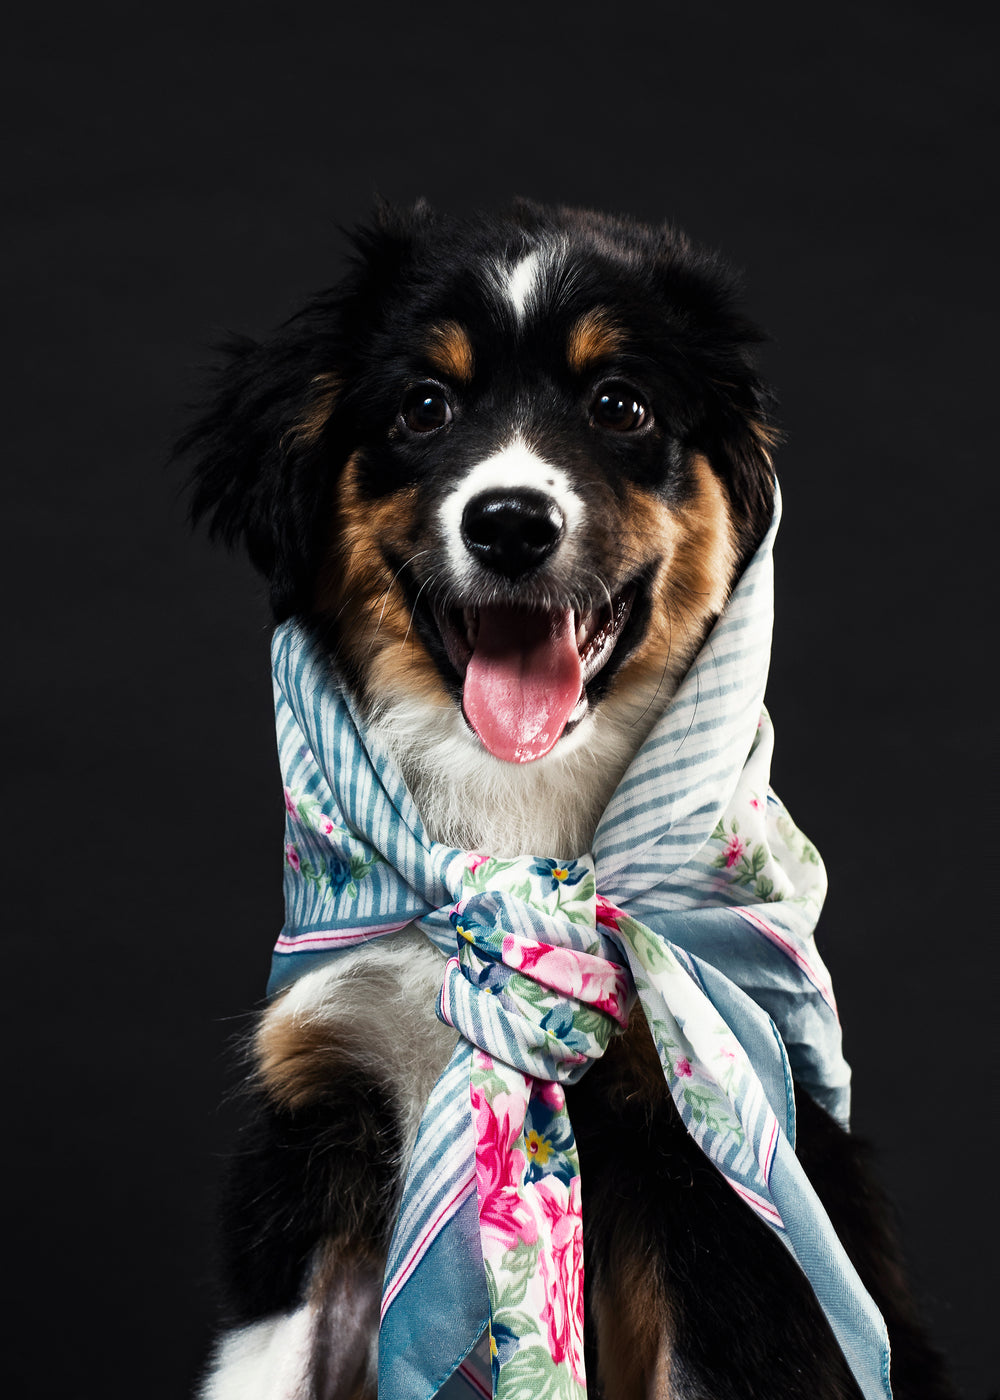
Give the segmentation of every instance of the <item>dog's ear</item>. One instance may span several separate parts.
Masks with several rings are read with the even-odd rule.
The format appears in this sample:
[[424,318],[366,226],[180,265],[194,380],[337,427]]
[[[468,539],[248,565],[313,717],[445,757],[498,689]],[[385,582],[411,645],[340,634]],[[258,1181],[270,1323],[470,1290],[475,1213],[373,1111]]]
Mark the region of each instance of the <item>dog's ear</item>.
[[675,327],[676,343],[683,350],[676,371],[687,382],[688,401],[699,406],[696,422],[691,425],[690,444],[704,453],[725,483],[734,506],[743,563],[747,561],[771,523],[774,500],[774,474],[772,452],[781,439],[774,420],[776,399],[756,368],[756,350],[768,337],[742,311],[742,277],[717,254],[696,246],[678,229],[665,224],[659,232],[659,255],[668,301]]
[[768,529],[773,515],[775,484],[772,450],[781,442],[781,435],[773,420],[775,397],[748,363],[744,362],[741,376],[733,376],[712,384],[710,407],[702,435],[704,449],[715,470],[725,479],[734,508],[743,564],[747,562]]
[[232,547],[245,546],[253,565],[269,580],[272,610],[278,621],[307,608],[329,521],[334,484],[354,445],[346,413],[338,412],[343,394],[352,379],[358,344],[372,322],[375,305],[400,271],[420,223],[430,216],[429,211],[400,214],[381,203],[370,225],[348,233],[354,254],[348,273],[338,287],[320,295],[264,342],[236,336],[219,347],[223,357],[207,407],[174,451],[191,462],[189,480],[192,520],[207,520],[211,536]]
[[226,359],[216,373],[213,398],[200,418],[177,445],[176,454],[190,458],[191,520],[207,520],[211,537],[234,547],[244,545],[254,566],[269,580],[271,607],[278,621],[305,607],[316,563],[322,509],[337,471],[337,451],[330,432],[340,386],[337,368],[341,358],[335,306],[328,306],[325,317],[317,303],[266,343],[235,337],[221,347]]

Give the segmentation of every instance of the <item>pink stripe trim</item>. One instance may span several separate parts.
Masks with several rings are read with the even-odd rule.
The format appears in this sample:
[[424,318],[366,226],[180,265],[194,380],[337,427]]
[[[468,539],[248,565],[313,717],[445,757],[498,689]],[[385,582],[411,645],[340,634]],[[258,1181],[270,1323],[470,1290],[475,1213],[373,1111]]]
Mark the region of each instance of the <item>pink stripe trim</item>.
[[727,1178],[734,1191],[752,1207],[757,1213],[770,1222],[783,1227],[783,1222],[779,1212],[761,1197],[730,1178]]
[[454,956],[445,961],[445,974],[441,990],[438,997],[437,1011],[441,1020],[454,1029],[454,1023],[445,1004],[445,991],[448,985],[448,978],[453,969],[460,971],[459,959]]
[[820,976],[798,949],[790,943],[771,925],[747,907],[738,907],[733,911],[752,925],[802,969],[839,1020],[835,999],[830,985],[822,980]]
[[769,1183],[770,1173],[777,1142],[779,1126],[777,1118],[772,1115],[771,1136],[763,1156],[763,1160],[761,1164],[765,1179]]
[[455,1214],[468,1195],[474,1192],[476,1186],[474,1173],[470,1173],[469,1177],[459,1184],[452,1196],[443,1204],[435,1217],[427,1226],[411,1248],[390,1287],[383,1296],[380,1317],[384,1318],[390,1305],[419,1263],[427,1247],[446,1222]]
[[458,1369],[462,1377],[476,1392],[487,1400],[491,1400],[493,1387],[487,1388],[473,1369],[467,1359],[459,1365]]
[[383,925],[287,937],[280,935],[275,946],[274,952],[286,954],[308,947],[313,949],[352,945],[407,927],[411,920]]

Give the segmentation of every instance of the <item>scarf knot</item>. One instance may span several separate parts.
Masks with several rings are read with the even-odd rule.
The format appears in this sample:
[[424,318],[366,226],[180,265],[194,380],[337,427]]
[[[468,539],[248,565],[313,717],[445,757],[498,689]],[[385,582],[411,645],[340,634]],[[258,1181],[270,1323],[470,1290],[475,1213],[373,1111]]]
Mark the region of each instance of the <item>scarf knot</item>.
[[285,924],[276,949],[271,989],[276,992],[319,964],[415,924],[448,958],[438,1013],[462,1033],[427,1102],[411,1157],[385,1269],[378,1361],[379,1400],[430,1400],[453,1382],[492,1391],[496,1400],[585,1400],[579,1163],[563,1092],[605,1048],[638,995],[681,1122],[736,1193],[777,1235],[802,1266],[867,1400],[890,1400],[886,1329],[795,1156],[793,1077],[846,1124],[850,1085],[832,991],[812,935],[826,889],[822,862],[769,788],[773,732],[763,706],[772,616],[771,559],[776,519],[675,695],[636,755],[597,826],[592,856],[498,860],[432,841],[398,767],[306,633],[292,623],[279,628],[273,646],[277,733],[286,793]]
[[437,1014],[489,1057],[534,1078],[571,1084],[604,1052],[613,1035],[626,1027],[628,1007],[634,995],[629,970],[614,959],[614,947],[596,925],[597,898],[593,863],[588,857],[566,862],[538,858],[488,859],[470,855],[463,876],[463,895],[449,915],[458,948],[446,965]]

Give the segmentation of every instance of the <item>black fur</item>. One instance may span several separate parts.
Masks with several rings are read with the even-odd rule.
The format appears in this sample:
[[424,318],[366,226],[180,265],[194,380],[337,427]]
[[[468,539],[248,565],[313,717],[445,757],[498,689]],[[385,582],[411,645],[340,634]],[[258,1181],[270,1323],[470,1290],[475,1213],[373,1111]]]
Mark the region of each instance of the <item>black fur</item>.
[[240,1325],[292,1308],[302,1301],[316,1247],[334,1240],[340,1253],[351,1261],[377,1257],[388,1245],[401,1140],[395,1108],[386,1092],[360,1073],[344,1072],[331,1082],[320,1099],[294,1110],[274,1105],[263,1092],[254,1092],[248,1106],[248,1119],[232,1159],[222,1211],[224,1307],[228,1324]]
[[[339,471],[362,446],[361,488],[374,501],[430,470],[427,444],[392,433],[402,386],[419,374],[419,329],[439,314],[476,324],[482,319],[481,270],[500,258],[517,260],[540,232],[570,238],[584,293],[616,306],[647,352],[641,369],[655,396],[657,435],[646,444],[607,444],[600,450],[619,453],[623,478],[682,499],[693,452],[707,456],[733,501],[745,560],[771,520],[772,480],[767,444],[774,439],[773,399],[752,365],[759,334],[738,309],[736,280],[715,256],[696,250],[675,230],[521,202],[508,214],[468,222],[437,217],[423,205],[404,215],[383,209],[373,227],[354,234],[355,262],[341,286],[318,297],[265,344],[239,339],[228,344],[212,405],[179,446],[192,457],[192,513],[229,545],[242,545],[269,582],[274,617],[309,616]],[[619,1042],[569,1093],[583,1170],[588,1292],[614,1295],[616,1278],[629,1261],[647,1260],[651,1294],[659,1296],[672,1339],[671,1400],[844,1400],[859,1394],[823,1315],[798,1268],[776,1238],[744,1207],[683,1129],[660,1076],[658,1093],[640,1083]],[[378,1085],[347,1077],[307,1107],[291,1112],[262,1097],[236,1157],[226,1215],[229,1320],[243,1324],[295,1306],[309,1289],[318,1245],[333,1243],[329,1267],[366,1276],[392,1222],[399,1134],[394,1108]],[[800,1154],[849,1253],[888,1321],[898,1400],[951,1400],[954,1394],[909,1302],[884,1204],[869,1177],[864,1150],[806,1097],[800,1097]],[[583,303],[568,288],[557,322],[538,330],[532,362],[547,441],[571,457],[577,449],[563,354],[567,324]],[[516,400],[519,368],[499,352],[469,397],[468,433],[495,383]],[[357,1337],[346,1340],[343,1375],[331,1360],[324,1393],[345,1399],[357,1391],[363,1362]],[[588,1321],[588,1371],[593,1396],[604,1395],[593,1327]],[[447,472],[447,450],[436,444],[434,471]]]

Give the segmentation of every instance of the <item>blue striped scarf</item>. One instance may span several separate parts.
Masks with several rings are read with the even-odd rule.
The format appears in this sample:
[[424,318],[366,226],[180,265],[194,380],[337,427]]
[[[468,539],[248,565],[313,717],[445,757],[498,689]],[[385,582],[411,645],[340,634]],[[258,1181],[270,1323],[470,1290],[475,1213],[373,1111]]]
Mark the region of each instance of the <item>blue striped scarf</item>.
[[[380,1400],[428,1400],[450,1380],[473,1389],[506,1397],[583,1394],[580,1375],[544,1387],[511,1361],[520,1343],[502,1323],[483,1222],[483,1148],[477,1141],[484,1105],[520,1103],[515,1124],[502,1120],[521,1162],[537,1151],[511,1200],[529,1200],[532,1180],[557,1191],[547,1160],[570,1183],[575,1168],[570,1128],[553,1082],[576,1078],[607,1041],[589,1007],[568,997],[522,996],[526,951],[543,943],[622,967],[629,997],[638,994],[663,1062],[666,1080],[687,1129],[742,1199],[779,1235],[807,1276],[867,1400],[891,1397],[887,1332],[794,1154],[795,1116],[792,1077],[846,1126],[850,1083],[832,989],[812,936],[827,887],[822,862],[768,786],[774,735],[763,704],[773,611],[772,560],[775,521],[670,704],[630,766],[599,823],[592,852],[576,860],[492,861],[430,841],[396,765],[372,737],[303,630],[289,622],[275,633],[272,650],[278,745],[286,796],[285,922],[276,947],[269,991],[275,992],[343,951],[415,923],[448,958],[439,1015],[462,1031],[455,1054],[432,1092],[418,1133],[386,1266],[379,1348]],[[549,1243],[569,1238],[557,1221]]]

